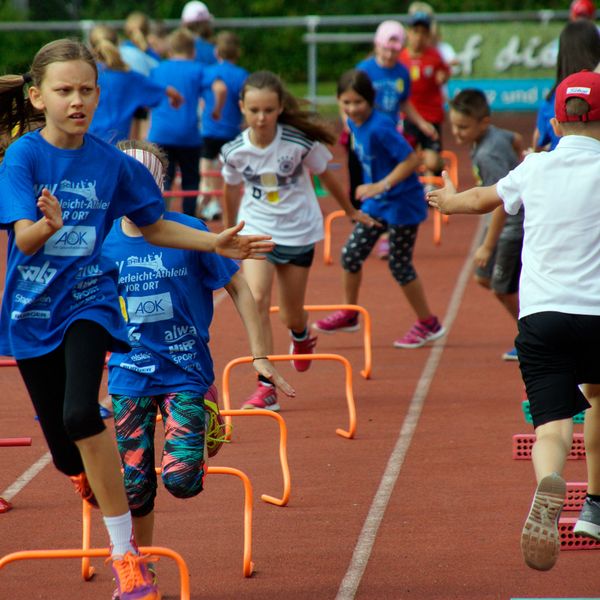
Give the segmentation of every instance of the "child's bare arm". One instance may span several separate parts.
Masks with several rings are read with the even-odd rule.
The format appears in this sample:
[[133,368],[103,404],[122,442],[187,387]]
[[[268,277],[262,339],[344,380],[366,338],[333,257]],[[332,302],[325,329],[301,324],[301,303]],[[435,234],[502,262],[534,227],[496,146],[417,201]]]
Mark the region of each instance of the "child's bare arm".
[[436,128],[422,117],[410,100],[406,100],[402,106],[407,118],[415,124],[422,132],[433,140],[437,140],[439,136]]
[[242,273],[237,271],[225,288],[232,299],[240,316],[246,330],[252,356],[259,358],[252,363],[255,370],[268,379],[288,396],[295,397],[295,391],[279,373],[270,361],[266,357],[266,345],[255,300]]
[[55,232],[62,228],[63,224],[61,207],[56,197],[51,194],[47,189],[44,189],[37,202],[37,205],[43,215],[37,222],[26,219],[19,220],[14,223],[15,242],[20,251],[27,255],[31,255],[38,251]]
[[476,265],[483,268],[489,261],[492,255],[506,221],[507,214],[504,210],[503,206],[498,206],[493,212],[491,220],[488,227],[486,235],[482,243],[476,251],[474,257],[474,261]]
[[224,223],[225,227],[230,227],[234,225],[236,221],[239,204],[241,188],[241,184],[237,185],[232,185],[224,183],[223,193],[224,195]]
[[376,196],[384,193],[414,173],[420,162],[419,158],[415,152],[412,152],[405,160],[397,164],[395,168],[385,177],[379,182],[368,184],[363,184],[357,187],[356,192],[356,198],[362,200]]
[[380,223],[368,215],[354,208],[350,201],[346,192],[336,176],[331,171],[327,170],[319,175],[319,179],[328,190],[348,216],[352,220],[362,223],[369,227],[381,227]]
[[497,192],[496,185],[481,187],[475,187],[463,192],[457,193],[447,173],[443,171],[443,177],[446,185],[443,188],[431,191],[427,195],[427,200],[431,206],[435,207],[444,214],[455,214],[459,213],[468,214],[482,214],[490,212],[502,204],[502,201]]

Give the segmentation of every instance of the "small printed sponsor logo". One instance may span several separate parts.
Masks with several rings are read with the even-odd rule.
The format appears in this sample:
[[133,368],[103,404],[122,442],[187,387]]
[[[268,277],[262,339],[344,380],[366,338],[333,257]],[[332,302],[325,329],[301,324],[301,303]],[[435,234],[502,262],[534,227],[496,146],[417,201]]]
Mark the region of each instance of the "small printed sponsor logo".
[[64,256],[87,256],[91,255],[94,249],[96,241],[96,231],[95,227],[89,226],[77,226],[65,226],[55,233],[45,244],[44,250],[47,255]]
[[177,342],[181,340],[188,335],[197,336],[197,331],[194,325],[174,325],[171,329],[164,331],[164,338],[166,342],[173,343]]
[[25,281],[37,284],[44,285],[48,284],[53,279],[57,272],[57,269],[50,267],[50,262],[46,261],[42,266],[26,265],[18,265],[18,269],[22,279]]
[[156,372],[156,365],[151,365],[143,367],[129,363],[122,362],[119,366],[122,368],[136,372],[146,374],[150,374]]
[[50,311],[38,310],[30,310],[28,311],[13,311],[11,314],[11,320],[36,319],[50,319]]
[[173,307],[170,292],[160,294],[136,297],[129,297],[127,300],[127,310],[131,323],[153,322],[167,320],[173,318]]
[[579,87],[573,86],[575,87],[568,87],[566,91],[567,95],[571,94],[590,95],[591,93],[591,88],[587,87]]

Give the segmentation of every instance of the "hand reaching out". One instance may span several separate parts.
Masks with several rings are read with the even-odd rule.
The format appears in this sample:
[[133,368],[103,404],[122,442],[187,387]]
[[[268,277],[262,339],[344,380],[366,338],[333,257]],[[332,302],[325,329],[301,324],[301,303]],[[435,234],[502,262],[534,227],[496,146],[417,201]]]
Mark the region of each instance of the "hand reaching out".
[[381,223],[367,214],[359,210],[356,210],[347,216],[353,221],[359,222],[369,227],[382,227]]
[[266,358],[262,358],[254,361],[253,362],[254,369],[261,375],[268,379],[280,390],[289,397],[295,397],[295,390],[279,373],[271,362]]
[[38,207],[44,216],[44,219],[46,223],[52,230],[57,231],[63,227],[62,211],[61,206],[57,198],[51,194],[48,189],[44,188],[37,202]]
[[245,223],[242,221],[235,226],[225,229],[217,237],[215,250],[218,254],[235,259],[264,259],[264,253],[270,252],[274,248],[274,243],[270,241],[271,236],[265,235],[254,235],[242,236],[237,234],[243,229]]
[[447,172],[443,170],[442,175],[444,182],[444,188],[435,189],[427,193],[426,197],[429,205],[436,208],[444,214],[450,214],[451,197],[457,192]]

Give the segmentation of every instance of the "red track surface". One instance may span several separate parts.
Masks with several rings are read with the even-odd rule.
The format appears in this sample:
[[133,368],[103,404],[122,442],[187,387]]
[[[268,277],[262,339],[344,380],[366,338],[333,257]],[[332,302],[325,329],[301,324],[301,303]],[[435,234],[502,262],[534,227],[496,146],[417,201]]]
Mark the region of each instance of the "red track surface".
[[[358,414],[357,438],[348,441],[334,434],[336,427],[346,427],[348,418],[343,393],[343,369],[336,363],[317,362],[308,373],[298,374],[281,362],[281,370],[297,388],[297,399],[284,401],[282,414],[288,425],[292,488],[289,506],[279,508],[260,502],[260,493],[281,494],[275,424],[257,419],[235,419],[234,440],[210,464],[236,467],[246,472],[254,485],[253,558],[257,571],[251,579],[242,577],[242,485],[220,474],[207,477],[205,490],[196,500],[174,500],[161,487],[157,503],[156,544],[172,548],[184,557],[191,571],[192,598],[313,600],[334,598],[442,600],[597,596],[597,554],[592,551],[564,552],[553,571],[541,574],[525,567],[520,556],[519,536],[535,482],[530,462],[511,460],[511,435],[531,431],[520,410],[521,385],[517,364],[501,362],[500,354],[511,346],[515,327],[492,296],[469,279],[452,323],[452,297],[478,227],[477,217],[456,216],[444,227],[441,247],[432,245],[431,219],[421,229],[415,262],[434,310],[452,326],[448,336],[433,349],[397,350],[390,345],[414,320],[385,263],[371,257],[366,266],[360,302],[373,317],[373,377],[363,381],[361,334],[320,335],[318,351],[344,354],[354,364],[354,389]],[[77,548],[81,541],[81,506],[68,481],[49,465],[13,498],[14,510],[0,516],[0,556],[22,549]],[[113,588],[109,569],[95,559],[98,575],[90,582],[82,582],[78,560],[32,561],[10,564],[0,572],[0,598],[88,599],[109,598]],[[0,369],[0,437],[33,437],[32,447],[0,448],[0,495],[47,451],[16,369]],[[218,305],[212,332],[212,349],[218,374],[232,357],[247,354],[247,345],[232,304],[227,298]],[[311,274],[308,303],[341,302],[339,266],[324,267],[319,253]],[[159,562],[161,589],[166,599],[178,598],[177,572],[170,560]],[[252,387],[253,377],[249,367],[238,367],[233,374],[233,406],[237,406]],[[533,117],[520,120],[495,119],[501,126],[520,128],[528,140]],[[351,226],[339,220],[334,226],[334,247],[336,256]],[[566,479],[585,481],[584,462],[568,462]],[[287,352],[287,334],[273,315],[277,352]],[[97,547],[107,543],[98,513],[94,515],[92,542]],[[466,152],[459,148],[462,186],[472,185]],[[360,535],[379,489],[389,493],[374,510],[365,535]],[[364,551],[361,562],[352,562],[357,542]],[[329,198],[322,203],[326,213],[335,208]],[[347,591],[338,593],[346,574]]]

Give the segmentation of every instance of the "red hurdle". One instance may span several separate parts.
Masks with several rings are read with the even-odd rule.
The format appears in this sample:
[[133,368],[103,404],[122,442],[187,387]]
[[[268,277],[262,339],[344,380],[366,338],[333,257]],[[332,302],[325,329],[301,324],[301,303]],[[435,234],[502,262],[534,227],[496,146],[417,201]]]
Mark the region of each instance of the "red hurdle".
[[[17,438],[0,438],[0,447],[12,447],[27,446],[31,446],[32,440],[30,437],[21,437]],[[0,514],[5,513],[9,511],[13,508],[12,504],[7,500],[1,497],[0,498]]]

